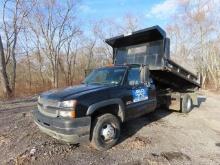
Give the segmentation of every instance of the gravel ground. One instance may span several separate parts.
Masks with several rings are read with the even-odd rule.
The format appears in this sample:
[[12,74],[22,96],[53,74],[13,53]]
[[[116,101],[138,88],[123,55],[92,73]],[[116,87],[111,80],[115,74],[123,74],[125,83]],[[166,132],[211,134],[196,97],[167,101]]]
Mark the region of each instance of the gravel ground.
[[36,108],[36,98],[31,98],[1,102],[0,100],[0,164],[83,164],[87,165],[98,164],[102,165],[115,164],[128,164],[132,165],[141,164],[145,165],[152,164],[160,164],[164,165],[175,164],[220,164],[220,95],[206,92],[207,99],[200,98],[201,104],[199,107],[195,107],[189,114],[182,114],[161,109],[156,110],[155,112],[150,114],[123,124],[122,135],[121,139],[118,145],[105,152],[100,152],[95,150],[86,144],[76,145],[69,145],[58,141],[40,132],[36,125],[33,122],[31,114],[32,109]]

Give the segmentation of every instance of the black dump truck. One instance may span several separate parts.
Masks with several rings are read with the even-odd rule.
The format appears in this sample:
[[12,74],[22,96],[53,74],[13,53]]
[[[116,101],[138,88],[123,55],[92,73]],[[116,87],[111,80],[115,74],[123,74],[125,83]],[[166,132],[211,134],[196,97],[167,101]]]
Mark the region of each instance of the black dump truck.
[[190,72],[170,59],[170,42],[164,30],[158,26],[154,26],[139,31],[133,32],[128,35],[123,35],[105,40],[113,49],[113,65],[96,69],[91,72],[80,85],[68,87],[61,90],[52,90],[41,94],[38,99],[38,110],[33,110],[33,117],[35,122],[42,131],[57,139],[70,143],[90,142],[97,150],[107,150],[116,144],[120,137],[121,128],[121,124],[129,119],[133,119],[153,111],[160,106],[164,106],[169,109],[185,113],[191,112],[193,105],[198,105],[196,91],[200,86],[200,77]]

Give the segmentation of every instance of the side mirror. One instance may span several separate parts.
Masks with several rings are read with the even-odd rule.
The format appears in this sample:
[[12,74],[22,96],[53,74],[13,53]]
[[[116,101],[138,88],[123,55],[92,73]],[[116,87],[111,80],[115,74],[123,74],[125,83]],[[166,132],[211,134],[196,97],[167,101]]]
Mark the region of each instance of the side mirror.
[[140,71],[141,81],[143,83],[149,83],[149,75],[150,77],[149,67],[144,65],[145,66],[141,66],[141,73]]

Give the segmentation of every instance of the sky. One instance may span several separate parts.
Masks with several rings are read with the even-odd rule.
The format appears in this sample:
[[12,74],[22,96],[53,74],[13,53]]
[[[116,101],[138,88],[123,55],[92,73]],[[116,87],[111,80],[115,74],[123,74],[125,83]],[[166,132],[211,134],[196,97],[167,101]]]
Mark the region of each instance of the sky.
[[[92,23],[97,22],[100,20],[111,20],[114,22],[122,23],[122,19],[126,14],[133,15],[139,18],[139,25],[140,29],[146,28],[151,26],[158,25],[164,28],[172,21],[172,15],[178,10],[179,0],[79,0],[79,4],[77,5],[78,9],[77,15],[82,21],[82,25],[81,27],[86,35],[91,37],[91,29],[93,25]],[[0,8],[2,8],[3,3],[0,2]],[[61,3],[65,3],[67,0],[62,0]],[[0,10],[0,17],[2,14],[2,10]],[[0,23],[2,23],[2,19],[0,18]],[[187,0],[180,0],[183,1],[189,1]]]
[[141,25],[146,27],[155,25],[159,25],[163,27],[170,21],[170,16],[175,13],[178,7],[177,0],[83,0],[80,5],[79,10],[79,14],[81,18],[87,21],[106,19],[104,18],[113,19],[116,21],[118,21],[123,18],[123,16],[127,14],[131,14],[139,17]]
[[[139,23],[143,26],[141,27],[147,27],[155,25],[159,25],[163,27],[168,24],[170,20],[170,16],[175,13],[178,7],[178,1],[180,0],[80,0],[78,14],[79,17],[87,23],[91,21],[91,22],[105,19],[111,19],[117,22],[121,21],[123,17],[127,14],[138,16],[140,21]],[[3,3],[0,3],[0,8],[2,8]],[[0,17],[2,14],[2,10],[0,10]],[[66,0],[62,0],[61,2],[65,3]],[[0,18],[0,24],[2,20]],[[181,0],[184,1],[188,1],[186,0]]]

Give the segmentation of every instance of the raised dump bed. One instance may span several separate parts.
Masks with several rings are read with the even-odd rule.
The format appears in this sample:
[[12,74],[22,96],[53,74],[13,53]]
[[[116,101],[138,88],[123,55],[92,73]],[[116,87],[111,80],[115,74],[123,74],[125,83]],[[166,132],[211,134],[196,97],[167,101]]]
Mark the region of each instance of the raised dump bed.
[[128,64],[141,64],[149,66],[150,71],[153,78],[156,84],[157,85],[166,88],[170,88],[174,90],[181,90],[192,89],[200,87],[200,78],[196,75],[184,68],[179,65],[170,59],[170,40],[166,37],[166,33],[163,29],[158,26],[152,26],[154,27],[147,28],[139,31],[133,32],[127,35],[122,35],[112,38],[105,40],[113,49],[113,59],[115,65]]

